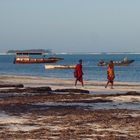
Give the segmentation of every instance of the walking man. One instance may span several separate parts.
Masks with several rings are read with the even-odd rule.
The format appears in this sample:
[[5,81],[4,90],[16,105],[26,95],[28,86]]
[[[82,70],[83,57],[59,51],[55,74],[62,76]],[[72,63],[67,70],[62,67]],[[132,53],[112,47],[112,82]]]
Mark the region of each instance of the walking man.
[[110,61],[109,65],[108,63],[107,74],[107,78],[108,80],[106,85],[105,87],[106,89],[109,83],[111,84],[111,89],[113,89],[114,79],[115,79],[114,66],[113,61]]
[[82,63],[82,59],[80,59],[78,64],[76,66],[74,72],[74,77],[76,78],[75,81],[75,86],[76,86],[78,81],[82,84],[82,88],[83,86],[84,88],[83,77],[84,72],[83,74]]

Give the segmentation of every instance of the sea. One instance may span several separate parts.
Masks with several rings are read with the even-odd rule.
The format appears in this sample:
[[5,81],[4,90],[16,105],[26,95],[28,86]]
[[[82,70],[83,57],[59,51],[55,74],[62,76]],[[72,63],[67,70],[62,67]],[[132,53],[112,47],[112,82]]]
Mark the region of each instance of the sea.
[[[125,56],[126,58],[135,60],[133,63],[128,66],[115,66],[115,81],[120,82],[140,82],[140,53],[90,53],[60,53],[58,54],[46,54],[45,57],[50,57],[52,56],[64,58],[64,60],[60,60],[55,64],[64,65],[74,65],[78,63],[79,59],[83,59],[83,65],[84,79],[90,81],[94,80],[95,81],[106,81],[107,79],[107,67],[103,67],[97,65],[100,60],[111,61],[109,60],[119,61],[123,60]],[[55,78],[68,78],[72,79],[74,78],[73,74],[74,70],[72,69],[65,69],[57,70],[59,69],[47,70],[45,68],[45,64],[15,64],[13,63],[15,56],[15,55],[4,54],[0,54],[0,75],[13,75],[32,76],[37,76]]]

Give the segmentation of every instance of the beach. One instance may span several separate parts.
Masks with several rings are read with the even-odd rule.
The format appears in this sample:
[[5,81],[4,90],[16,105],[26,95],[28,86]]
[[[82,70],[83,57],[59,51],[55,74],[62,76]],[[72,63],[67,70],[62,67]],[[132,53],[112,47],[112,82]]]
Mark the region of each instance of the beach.
[[81,0],[55,0],[45,0],[41,1],[37,0],[18,0],[12,1],[0,0],[0,80],[0,140],[140,140],[140,40],[140,24],[139,20],[140,6],[140,0],[134,1],[129,0],[115,1],[108,0],[108,1],[91,0],[87,1]]
[[[55,89],[60,88],[58,89],[65,88],[75,88],[74,84],[75,80],[74,78],[53,78],[37,76],[26,76],[8,75],[2,75],[0,78],[1,83],[20,84],[18,83],[24,84],[25,87],[31,86],[29,87],[44,86],[49,86],[53,89]],[[115,82],[113,90],[108,87],[106,90],[105,87],[107,81],[96,81],[90,80],[88,81],[84,81],[85,85],[84,89],[90,90],[91,93],[97,92],[101,93],[110,92],[108,93],[125,92],[123,93],[130,91],[140,91],[140,82]],[[82,88],[80,84],[81,83],[78,83],[77,88]]]
[[85,81],[85,86],[83,89],[80,84],[75,88],[74,85],[74,79],[54,78],[31,76],[3,75],[1,75],[0,79],[0,137],[2,139],[47,139],[51,140],[56,139],[62,139],[66,140],[71,139],[102,140],[136,140],[140,139],[140,82],[115,82],[114,89],[105,88],[106,81]]

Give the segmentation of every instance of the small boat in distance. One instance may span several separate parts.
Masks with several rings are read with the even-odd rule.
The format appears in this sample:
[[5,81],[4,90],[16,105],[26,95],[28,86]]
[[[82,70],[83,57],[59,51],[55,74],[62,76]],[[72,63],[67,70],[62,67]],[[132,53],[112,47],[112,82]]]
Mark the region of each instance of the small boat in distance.
[[[126,57],[121,61],[113,61],[114,65],[117,66],[127,66],[134,62],[136,60],[128,60],[128,58]],[[106,61],[102,60],[96,65],[101,66],[106,66],[110,63],[108,62],[104,62]]]
[[75,67],[75,65],[49,65],[45,64],[45,69],[74,69]]

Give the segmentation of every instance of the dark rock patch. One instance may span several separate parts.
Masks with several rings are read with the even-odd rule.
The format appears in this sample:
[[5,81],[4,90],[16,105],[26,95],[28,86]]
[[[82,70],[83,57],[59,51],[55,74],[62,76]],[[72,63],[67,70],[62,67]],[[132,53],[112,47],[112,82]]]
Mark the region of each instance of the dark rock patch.
[[29,87],[25,88],[20,88],[8,89],[0,90],[0,93],[24,93],[22,92],[29,93],[44,93],[52,91],[53,90],[49,87]]
[[53,91],[58,92],[63,92],[76,93],[89,93],[89,91],[88,90],[78,89],[57,89]]
[[10,89],[10,87],[23,88],[25,86],[22,84],[0,84],[0,88],[4,88],[9,87]]
[[53,90],[49,87],[27,87],[25,90],[25,92],[34,93],[44,93],[50,91],[51,91]]

